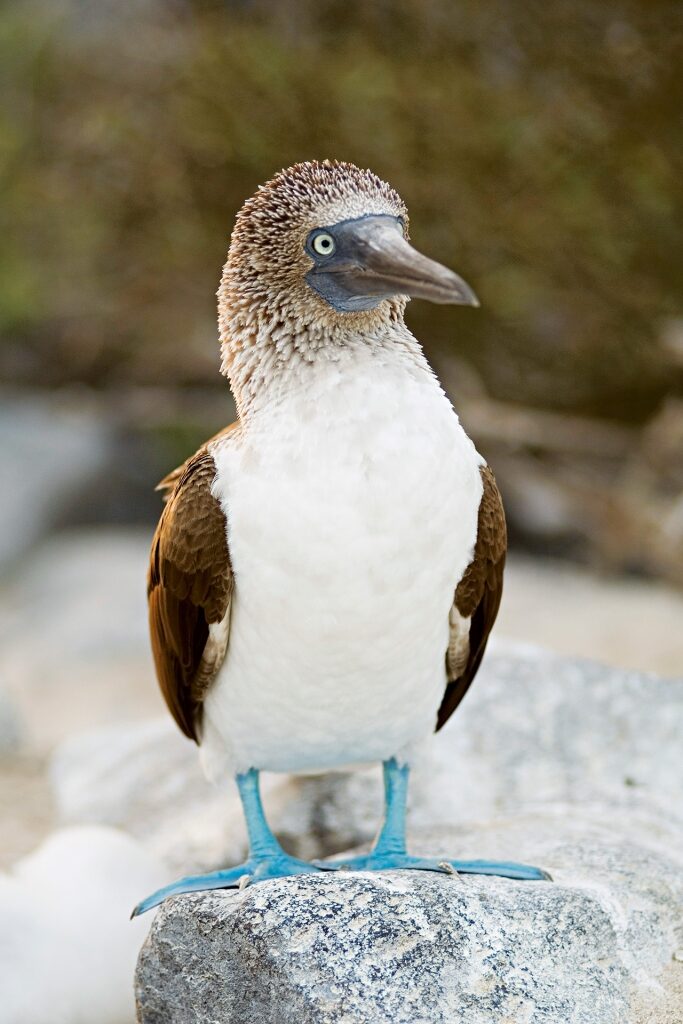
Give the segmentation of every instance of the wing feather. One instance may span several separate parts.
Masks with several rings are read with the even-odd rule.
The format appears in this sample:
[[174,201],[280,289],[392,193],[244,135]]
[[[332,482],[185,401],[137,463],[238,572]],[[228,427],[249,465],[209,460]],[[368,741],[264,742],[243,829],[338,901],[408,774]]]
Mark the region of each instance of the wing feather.
[[190,738],[199,741],[203,699],[224,659],[228,642],[230,609],[233,581],[228,549],[225,516],[211,489],[215,474],[215,465],[209,447],[205,446],[159,485],[170,491],[152,543],[148,580],[148,598],[151,644],[159,685],[165,700],[180,729]]
[[[446,654],[447,686],[437,719],[437,730],[443,726],[463,698],[475,676],[481,662],[490,633],[498,613],[502,594],[503,576],[507,546],[507,532],[502,500],[491,469],[486,465],[481,468],[483,492],[479,509],[477,537],[472,561],[466,570],[455,591],[453,607],[450,617],[450,642]],[[463,625],[469,620],[469,631],[463,630]]]

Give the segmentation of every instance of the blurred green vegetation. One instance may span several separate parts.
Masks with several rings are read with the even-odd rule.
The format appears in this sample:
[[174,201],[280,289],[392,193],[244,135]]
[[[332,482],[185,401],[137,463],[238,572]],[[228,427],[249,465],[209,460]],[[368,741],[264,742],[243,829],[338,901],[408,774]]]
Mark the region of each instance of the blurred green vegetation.
[[683,5],[671,2],[531,0],[517,5],[497,0],[405,0],[332,4],[308,0],[183,3],[158,0],[128,4],[43,1],[5,4],[0,15],[2,238],[0,257],[0,373],[12,383],[53,386],[77,380],[105,388],[129,383],[220,386],[213,300],[235,212],[261,181],[296,159],[335,157],[370,166],[397,187],[410,207],[414,243],[462,273],[482,298],[481,311],[456,311],[413,303],[409,323],[442,368],[451,354],[471,363],[496,398],[639,421],[682,384],[666,365],[658,339],[668,319],[680,313],[681,259],[683,255],[681,76]]

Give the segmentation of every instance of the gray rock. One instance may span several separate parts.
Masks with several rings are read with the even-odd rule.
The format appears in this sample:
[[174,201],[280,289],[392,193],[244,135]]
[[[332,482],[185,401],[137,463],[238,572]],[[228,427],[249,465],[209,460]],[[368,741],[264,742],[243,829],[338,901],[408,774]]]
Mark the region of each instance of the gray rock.
[[560,801],[582,804],[594,800],[632,811],[675,816],[683,826],[683,781],[680,771],[680,737],[683,733],[683,679],[668,679],[611,668],[588,660],[565,658],[521,645],[494,643],[470,694],[437,738],[416,782],[413,819],[414,826],[430,826],[433,822],[454,823]]
[[197,1024],[209,1021],[245,1024],[453,1024],[629,1024],[638,1020],[677,1022],[673,1016],[657,1017],[668,997],[659,977],[680,941],[683,864],[669,849],[677,829],[635,843],[622,831],[620,814],[606,825],[560,806],[498,824],[415,836],[415,851],[436,854],[504,854],[540,862],[554,873],[555,883],[528,883],[404,872],[308,876],[262,883],[239,893],[217,892],[177,897],[160,908],[137,965],[136,988],[139,1024]]
[[[162,718],[97,728],[78,733],[60,742],[49,763],[49,778],[61,824],[105,824],[122,828],[141,841],[154,854],[162,858],[171,873],[213,870],[218,864],[240,862],[247,853],[246,835],[241,805],[232,779],[219,788],[208,784],[201,770],[196,746],[182,736],[168,714]],[[293,852],[310,858],[327,855],[331,841],[333,849],[342,849],[361,839],[354,830],[334,839],[327,828],[322,843],[313,818],[319,805],[325,806],[325,797],[338,792],[336,775],[304,779],[280,775],[263,775],[261,786],[272,826]],[[375,794],[378,816],[381,811],[379,789]]]
[[61,743],[51,759],[49,773],[60,821],[65,824],[94,823],[123,827],[164,860],[169,869],[180,872],[207,870],[227,858],[237,860],[243,856],[245,846],[238,798],[231,783],[227,783],[225,793],[209,785],[201,772],[196,746],[182,738],[170,716],[158,719],[90,730],[68,738]]
[[[264,883],[242,893],[198,894],[169,901],[159,912],[137,967],[137,997],[141,1024],[186,1024],[207,1020],[312,1024],[428,1024],[461,1020],[477,1024],[683,1024],[674,952],[683,945],[683,816],[679,737],[683,732],[683,684],[509,646],[490,656],[471,694],[443,732],[429,744],[415,772],[411,814],[413,851],[440,856],[512,858],[542,865],[554,874],[553,884],[409,874],[318,876]],[[370,839],[380,814],[379,774],[375,770],[290,781],[272,815],[280,836],[312,835],[322,851],[350,836]]]
[[[414,828],[428,828],[436,824],[453,825],[560,802],[584,804],[596,802],[629,811],[634,818],[675,817],[683,828],[683,781],[680,771],[680,738],[683,733],[683,679],[667,679],[611,668],[592,661],[559,657],[530,646],[495,643],[466,699],[439,734],[429,740],[414,768],[410,804],[410,822]],[[302,803],[291,806],[292,822],[284,814],[278,825],[288,835],[308,817],[323,842],[351,837],[351,842],[367,841],[375,834],[380,810],[380,771],[375,768],[363,772],[338,773],[323,780],[305,780],[298,785]]]
[[56,398],[16,396],[4,392],[0,406],[0,533],[0,563],[3,567],[15,562],[30,546],[59,521],[75,492],[90,481],[106,461],[111,445],[111,428],[83,397],[62,401]]
[[[220,787],[209,785],[201,771],[196,746],[182,736],[168,714],[160,718],[91,729],[69,736],[58,745],[50,760],[49,777],[60,823],[65,824],[99,823],[124,828],[164,861],[171,871],[179,873],[214,869],[218,864],[238,862],[246,855],[246,833],[237,790],[230,778]],[[261,786],[270,822],[278,836],[292,853],[310,859],[345,849],[366,839],[366,832],[338,801],[348,798],[347,773],[333,773],[323,776],[297,777],[263,774]],[[354,786],[362,791],[362,821],[378,820],[382,810],[379,771],[377,767],[359,774]]]
[[20,714],[13,701],[4,689],[0,688],[0,757],[16,752],[22,744],[24,735]]

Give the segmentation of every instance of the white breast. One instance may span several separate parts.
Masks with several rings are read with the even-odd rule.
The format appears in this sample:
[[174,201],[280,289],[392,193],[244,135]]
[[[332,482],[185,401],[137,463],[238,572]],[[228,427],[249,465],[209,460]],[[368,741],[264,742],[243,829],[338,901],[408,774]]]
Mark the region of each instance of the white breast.
[[449,612],[455,587],[472,557],[481,494],[480,458],[434,378],[424,365],[368,354],[343,364],[329,363],[313,370],[309,384],[288,400],[253,417],[240,441],[214,451],[217,468],[215,491],[228,517],[228,537],[235,584],[228,655],[206,702],[203,759],[209,775],[252,767],[275,771],[310,770],[381,759],[398,754],[432,730],[444,689]]

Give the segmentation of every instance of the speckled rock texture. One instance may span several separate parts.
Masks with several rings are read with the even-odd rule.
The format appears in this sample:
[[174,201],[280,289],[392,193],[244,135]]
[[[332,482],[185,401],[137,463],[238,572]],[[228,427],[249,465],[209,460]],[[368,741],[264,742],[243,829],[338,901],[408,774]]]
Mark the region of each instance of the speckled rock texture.
[[662,823],[636,841],[619,812],[610,821],[605,807],[584,815],[565,804],[485,825],[413,835],[414,852],[457,855],[513,855],[542,865],[554,873],[554,883],[523,883],[493,878],[453,877],[414,872],[328,874],[265,882],[243,891],[187,895],[170,900],[159,910],[139,960],[136,985],[139,1024],[291,1024],[594,1024],[625,1024],[658,1019],[680,1024],[683,1016],[656,1017],[669,995],[658,979],[682,941],[683,867],[679,831]]

